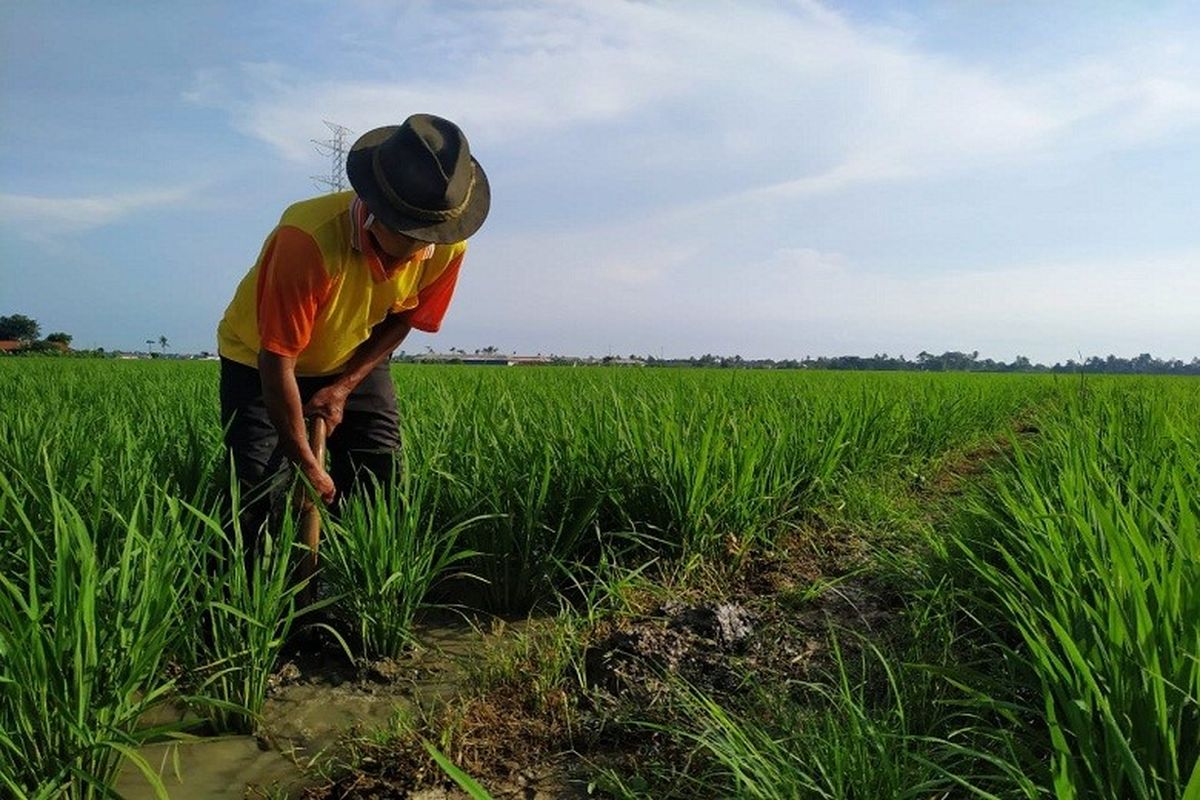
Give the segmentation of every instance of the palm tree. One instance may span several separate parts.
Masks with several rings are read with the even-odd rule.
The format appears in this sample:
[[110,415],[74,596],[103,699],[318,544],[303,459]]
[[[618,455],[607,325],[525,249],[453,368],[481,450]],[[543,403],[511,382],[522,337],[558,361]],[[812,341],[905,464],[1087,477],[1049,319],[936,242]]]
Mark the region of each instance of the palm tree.
[[165,354],[165,352],[168,346],[168,338],[164,335],[160,335],[159,340],[158,340],[163,353]]

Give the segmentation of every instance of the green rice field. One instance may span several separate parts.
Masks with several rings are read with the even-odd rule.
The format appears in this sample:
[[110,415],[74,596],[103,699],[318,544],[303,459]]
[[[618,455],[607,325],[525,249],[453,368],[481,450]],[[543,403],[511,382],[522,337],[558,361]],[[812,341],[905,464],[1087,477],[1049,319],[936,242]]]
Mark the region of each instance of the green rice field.
[[[265,791],[309,797],[403,797],[423,786],[484,785],[499,797],[507,784],[479,709],[493,706],[544,737],[525,754],[554,762],[563,789],[550,796],[792,798],[1077,798],[1200,799],[1200,384],[1181,378],[578,368],[394,367],[406,447],[396,480],[323,521],[319,601],[305,608],[292,573],[300,536],[292,518],[269,530],[260,560],[246,564],[234,513],[218,415],[216,364],[206,362],[8,359],[0,371],[0,795],[22,798],[111,798],[121,774],[134,774],[152,796],[195,797],[144,749],[153,742],[259,733],[274,676],[302,634],[318,637],[320,659],[351,664],[403,659],[421,645],[422,621],[436,612],[535,621],[530,629],[482,647],[452,708],[346,740],[301,788]],[[666,622],[677,605],[733,607],[755,623],[744,645],[708,634],[728,682],[664,657],[599,679],[596,653],[614,660],[612,642],[680,634]],[[417,765],[405,782],[380,770],[380,762]],[[801,629],[809,657],[780,655]],[[186,717],[151,723],[162,705],[187,708]]]

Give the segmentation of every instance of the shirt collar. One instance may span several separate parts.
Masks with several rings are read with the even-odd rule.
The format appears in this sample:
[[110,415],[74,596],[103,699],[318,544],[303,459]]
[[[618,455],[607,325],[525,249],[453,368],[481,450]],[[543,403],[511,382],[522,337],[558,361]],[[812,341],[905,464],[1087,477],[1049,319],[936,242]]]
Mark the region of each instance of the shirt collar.
[[[380,252],[375,246],[373,240],[364,227],[368,213],[366,206],[358,196],[354,194],[350,207],[351,231],[351,243],[353,248],[363,254],[371,270],[376,282],[388,280],[390,267],[393,273],[401,264],[385,253]],[[427,247],[415,254],[404,263],[427,260],[434,255],[435,245],[431,243]]]

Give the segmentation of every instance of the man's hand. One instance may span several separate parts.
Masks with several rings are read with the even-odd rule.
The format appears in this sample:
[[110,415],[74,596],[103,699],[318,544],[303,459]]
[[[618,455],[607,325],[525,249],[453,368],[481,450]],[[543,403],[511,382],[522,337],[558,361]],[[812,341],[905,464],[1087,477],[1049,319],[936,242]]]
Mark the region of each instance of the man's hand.
[[303,407],[303,411],[306,418],[317,416],[326,419],[326,435],[331,435],[336,427],[342,420],[346,401],[350,392],[338,382],[322,388],[315,393]]
[[328,505],[333,502],[336,492],[336,487],[331,477],[322,466],[313,464],[300,467],[305,477],[323,502]]
[[258,363],[262,384],[264,404],[279,435],[279,442],[289,460],[298,465],[309,482],[326,503],[332,502],[335,492],[334,483],[310,448],[303,416],[300,393],[294,374],[295,358],[276,354],[264,350],[259,353]]

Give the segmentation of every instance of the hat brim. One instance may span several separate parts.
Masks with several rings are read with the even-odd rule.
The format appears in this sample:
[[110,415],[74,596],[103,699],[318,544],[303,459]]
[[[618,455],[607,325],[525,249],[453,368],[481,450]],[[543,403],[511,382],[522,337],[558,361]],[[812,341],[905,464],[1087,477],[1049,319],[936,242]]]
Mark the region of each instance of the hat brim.
[[400,126],[388,126],[369,131],[357,140],[347,157],[346,172],[351,185],[373,214],[388,228],[421,241],[437,243],[453,243],[467,239],[481,227],[490,209],[490,187],[486,174],[476,159],[471,158],[475,171],[475,182],[465,209],[461,215],[453,219],[434,223],[405,216],[391,205],[375,179],[372,163],[374,150]]

